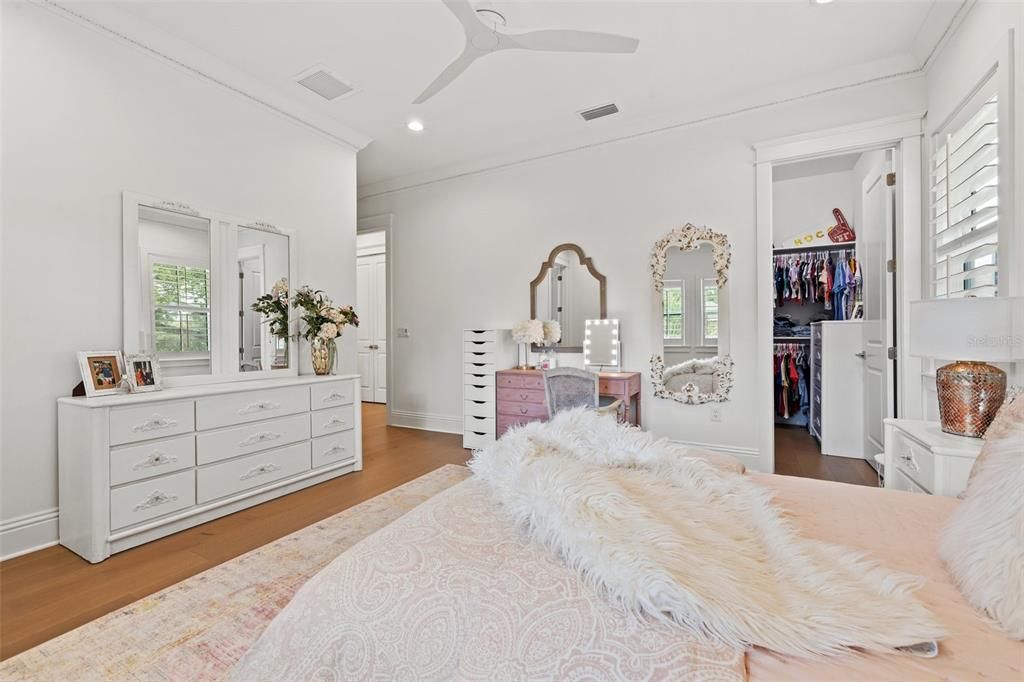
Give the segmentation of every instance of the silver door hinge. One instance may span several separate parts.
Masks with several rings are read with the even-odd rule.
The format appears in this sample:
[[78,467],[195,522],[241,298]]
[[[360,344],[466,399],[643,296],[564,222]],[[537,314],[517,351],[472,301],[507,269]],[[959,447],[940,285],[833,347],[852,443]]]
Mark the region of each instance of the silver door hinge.
[[894,186],[896,183],[896,172],[891,172],[886,175],[886,186]]
[[890,360],[897,360],[897,352],[896,347],[887,347],[887,358]]
[[886,273],[896,273],[896,259],[888,259],[886,262]]

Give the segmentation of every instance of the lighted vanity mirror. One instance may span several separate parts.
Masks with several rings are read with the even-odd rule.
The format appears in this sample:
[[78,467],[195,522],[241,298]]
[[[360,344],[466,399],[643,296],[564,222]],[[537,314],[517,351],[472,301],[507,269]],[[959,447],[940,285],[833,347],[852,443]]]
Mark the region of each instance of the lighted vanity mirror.
[[[155,353],[165,385],[171,386],[296,373],[295,345],[273,335],[265,317],[251,310],[252,303],[281,280],[291,281],[294,271],[294,236],[265,223],[240,220],[177,202],[128,193],[123,196],[123,241],[124,352],[129,353]],[[292,332],[295,324],[289,318],[284,325]]]
[[585,323],[584,354],[584,366],[603,368],[607,367],[618,368],[620,364],[619,322],[615,319],[587,319]]
[[530,285],[531,307],[531,319],[558,321],[561,331],[561,341],[549,347],[556,352],[583,352],[586,319],[606,319],[606,278],[595,267],[591,259],[587,257],[581,247],[575,244],[562,244],[553,249]]
[[652,272],[658,310],[655,336],[662,353],[652,356],[652,378],[656,396],[689,404],[726,401],[732,382],[732,362],[729,352],[728,313],[728,293],[727,289],[730,252],[728,241],[723,234],[689,224],[670,233],[657,242],[652,255]]

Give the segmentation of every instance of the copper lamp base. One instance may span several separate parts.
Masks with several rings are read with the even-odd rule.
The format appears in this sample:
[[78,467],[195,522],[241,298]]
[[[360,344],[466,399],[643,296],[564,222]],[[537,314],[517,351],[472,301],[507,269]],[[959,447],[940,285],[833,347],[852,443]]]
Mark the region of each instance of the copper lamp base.
[[1006,374],[1003,370],[983,362],[958,361],[939,368],[936,375],[936,380],[941,426],[944,432],[956,435],[979,438],[983,437],[1004,400],[1006,391]]

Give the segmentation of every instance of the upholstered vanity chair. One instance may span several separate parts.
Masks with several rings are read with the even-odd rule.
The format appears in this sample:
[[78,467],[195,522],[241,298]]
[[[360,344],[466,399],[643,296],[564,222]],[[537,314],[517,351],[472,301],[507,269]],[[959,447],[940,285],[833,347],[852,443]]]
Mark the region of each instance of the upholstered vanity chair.
[[600,405],[598,374],[589,371],[573,368],[560,368],[544,371],[543,374],[549,418],[559,411],[579,407],[594,409],[603,414],[618,415],[623,401],[618,399],[606,405]]

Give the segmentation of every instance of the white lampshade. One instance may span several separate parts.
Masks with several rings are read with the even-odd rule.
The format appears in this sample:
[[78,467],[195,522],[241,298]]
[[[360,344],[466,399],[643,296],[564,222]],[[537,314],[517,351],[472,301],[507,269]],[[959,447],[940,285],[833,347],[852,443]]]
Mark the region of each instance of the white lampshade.
[[1010,362],[1024,358],[1024,297],[989,297],[983,298],[935,299],[910,302],[909,354],[913,356],[939,359],[990,362]]

